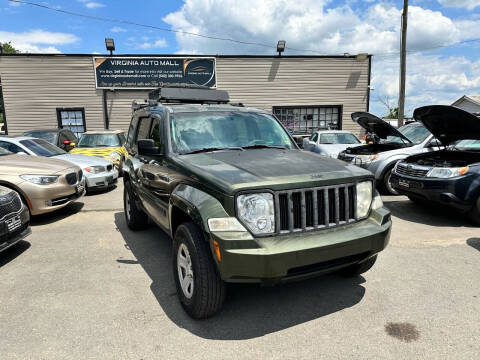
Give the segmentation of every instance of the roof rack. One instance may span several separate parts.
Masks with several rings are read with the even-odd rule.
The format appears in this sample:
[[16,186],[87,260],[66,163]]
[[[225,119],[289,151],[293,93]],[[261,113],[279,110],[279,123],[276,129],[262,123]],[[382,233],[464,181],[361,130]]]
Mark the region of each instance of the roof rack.
[[229,95],[227,91],[223,90],[212,89],[208,87],[190,84],[163,84],[160,88],[154,90],[149,93],[149,100],[164,103],[173,103],[218,104],[224,104],[229,103]]

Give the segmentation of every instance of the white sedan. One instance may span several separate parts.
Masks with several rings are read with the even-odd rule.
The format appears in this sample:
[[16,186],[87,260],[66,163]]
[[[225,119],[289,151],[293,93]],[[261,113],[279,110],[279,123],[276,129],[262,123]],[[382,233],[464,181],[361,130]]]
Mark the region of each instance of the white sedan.
[[353,145],[361,144],[361,142],[352,132],[341,130],[324,130],[313,133],[311,137],[303,139],[303,149],[307,151],[311,151],[328,157],[337,158],[340,152]]
[[76,154],[72,154],[68,153],[56,146],[42,139],[22,136],[16,137],[0,136],[0,147],[14,153],[35,156],[43,156],[68,161],[80,167],[82,170],[86,180],[87,191],[105,189],[114,186],[118,180],[118,173],[113,163],[103,158]]

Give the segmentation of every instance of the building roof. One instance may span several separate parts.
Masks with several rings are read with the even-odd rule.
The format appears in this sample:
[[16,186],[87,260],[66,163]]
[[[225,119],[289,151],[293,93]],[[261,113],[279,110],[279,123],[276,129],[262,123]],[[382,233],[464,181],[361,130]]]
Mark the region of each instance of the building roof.
[[455,101],[452,105],[452,106],[456,106],[460,104],[461,102],[465,100],[473,103],[480,106],[480,95],[464,95],[459,99]]

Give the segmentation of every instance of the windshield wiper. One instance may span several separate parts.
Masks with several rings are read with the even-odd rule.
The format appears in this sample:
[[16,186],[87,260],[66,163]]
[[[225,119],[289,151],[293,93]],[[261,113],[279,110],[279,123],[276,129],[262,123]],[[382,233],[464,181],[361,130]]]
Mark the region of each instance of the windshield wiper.
[[188,152],[182,153],[182,155],[191,154],[201,153],[206,152],[210,152],[226,150],[238,150],[242,151],[244,149],[241,147],[206,147],[208,148],[203,148],[195,150]]
[[256,145],[243,146],[242,149],[261,149],[265,148],[278,149],[286,150],[287,148],[283,146],[274,145],[258,144],[254,144]]

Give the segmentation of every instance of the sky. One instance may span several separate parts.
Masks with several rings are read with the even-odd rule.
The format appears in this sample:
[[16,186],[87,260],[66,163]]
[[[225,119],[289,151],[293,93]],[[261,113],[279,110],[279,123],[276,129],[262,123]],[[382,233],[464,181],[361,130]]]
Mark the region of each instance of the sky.
[[[116,54],[274,54],[278,39],[286,40],[286,55],[328,55],[368,53],[373,54],[372,77],[371,112],[384,116],[387,112],[386,102],[392,107],[396,106],[398,95],[399,53],[399,38],[403,1],[347,0],[143,0],[132,1],[110,0],[29,0],[54,8],[84,14],[89,16],[123,20],[156,27],[151,28],[79,17],[5,0],[0,0],[0,42],[12,41],[12,45],[23,52],[39,53],[105,53],[104,37],[115,38]],[[407,83],[406,114],[410,115],[416,107],[429,104],[450,104],[463,95],[480,95],[480,0],[410,0],[407,42]],[[263,44],[263,46],[223,41],[179,33],[174,31],[188,32]]]

